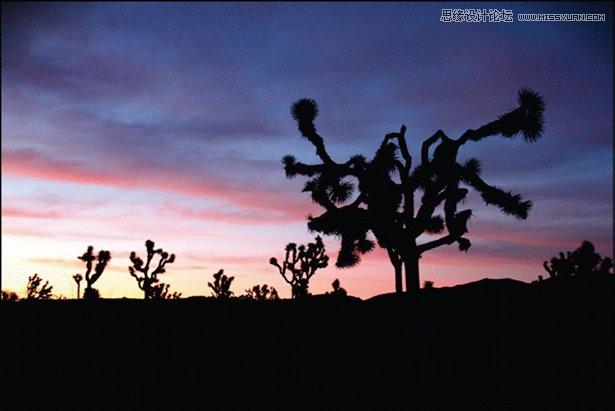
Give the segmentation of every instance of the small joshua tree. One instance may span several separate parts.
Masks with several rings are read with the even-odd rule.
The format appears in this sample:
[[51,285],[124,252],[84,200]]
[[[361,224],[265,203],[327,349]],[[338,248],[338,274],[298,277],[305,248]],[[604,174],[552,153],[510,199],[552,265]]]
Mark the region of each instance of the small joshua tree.
[[609,273],[612,266],[612,262],[611,258],[607,257],[603,259],[597,252],[596,254],[594,245],[589,241],[583,241],[581,246],[572,252],[572,257],[575,267],[575,275],[582,275],[602,273]]
[[182,294],[177,292],[170,293],[169,289],[171,285],[163,283],[160,283],[153,287],[153,292],[152,299],[168,300],[169,299],[180,299]]
[[0,299],[2,301],[10,302],[14,302],[19,301],[19,297],[16,292],[6,290],[2,290],[1,292]]
[[325,249],[321,237],[317,236],[314,243],[309,243],[307,247],[303,245],[298,246],[294,243],[289,243],[286,247],[285,261],[280,265],[277,259],[273,257],[270,260],[270,264],[277,267],[281,275],[288,284],[290,284],[292,292],[292,298],[301,298],[309,295],[308,289],[309,281],[318,269],[327,267],[329,259],[325,254]]
[[261,285],[263,286],[257,285],[253,286],[252,289],[246,289],[246,294],[242,298],[258,301],[274,300],[278,300],[279,296],[277,290],[273,287],[269,288],[267,284]]
[[339,279],[334,279],[336,280],[332,283],[333,291],[332,293],[331,291],[331,295],[340,296],[346,296],[347,294],[346,290],[345,289],[340,287],[340,283]]
[[215,298],[226,299],[230,298],[234,293],[230,289],[231,284],[235,277],[227,277],[224,273],[223,268],[217,272],[218,273],[213,274],[214,279],[214,283],[208,282],[208,286],[213,289],[213,294]]
[[[91,286],[100,278],[111,258],[111,252],[104,250],[99,251],[97,256],[94,255],[93,250],[93,246],[88,246],[86,251],[82,256],[76,257],[86,263],[86,270],[85,274],[86,286],[83,297],[86,299],[96,299],[100,298],[99,291]],[[92,275],[92,266],[94,261],[98,261],[94,268],[94,272]],[[75,281],[78,280],[74,277]]]
[[559,257],[555,257],[551,258],[550,262],[545,261],[543,264],[543,268],[546,270],[551,278],[558,276],[560,277],[573,275],[574,271],[574,264],[571,258],[571,252],[564,253],[560,251]]
[[434,282],[429,280],[425,280],[423,284],[423,289],[433,289],[434,287]]
[[[152,240],[147,240],[145,244],[147,255],[145,263],[133,250],[130,255],[130,259],[133,265],[128,267],[130,275],[136,279],[139,287],[144,293],[144,299],[148,300],[158,298],[164,293],[164,284],[159,284],[158,275],[166,273],[165,265],[175,261],[175,254],[169,254],[161,248],[157,249],[154,248],[155,244]],[[160,255],[160,259],[154,270],[150,273],[151,264],[153,258],[156,254]],[[142,273],[140,277],[138,273]]]
[[50,286],[48,280],[42,285],[43,280],[36,272],[33,276],[29,277],[27,286],[26,295],[26,299],[35,299],[46,300],[52,298],[52,290],[53,286]]
[[602,258],[597,252],[596,254],[594,245],[588,241],[583,241],[581,246],[574,251],[560,252],[558,257],[554,257],[549,261],[543,262],[543,267],[548,273],[551,278],[556,277],[561,277],[595,274],[610,274],[613,266],[612,258],[608,257]]
[[73,276],[73,278],[77,285],[77,299],[80,299],[80,284],[83,279],[83,276],[79,273],[78,273]]

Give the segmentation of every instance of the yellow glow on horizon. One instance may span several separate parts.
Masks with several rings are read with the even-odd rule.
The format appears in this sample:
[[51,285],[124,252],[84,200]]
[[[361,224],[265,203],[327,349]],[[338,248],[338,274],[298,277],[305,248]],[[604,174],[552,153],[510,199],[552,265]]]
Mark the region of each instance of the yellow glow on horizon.
[[[72,299],[77,297],[77,286],[72,277],[77,273],[85,274],[85,265],[76,258],[86,250],[81,242],[69,242],[51,238],[39,238],[8,234],[4,234],[2,244],[2,289],[16,292],[20,298],[24,298],[28,277],[36,273],[53,287],[54,298],[60,297]],[[276,268],[264,261],[260,263],[233,262],[225,264],[221,262],[203,264],[203,268],[192,268],[179,253],[176,263],[167,266],[167,273],[159,276],[160,281],[170,284],[170,292],[181,292],[183,298],[193,296],[212,296],[212,291],[206,283],[213,281],[213,274],[222,268],[226,275],[236,277],[231,287],[235,296],[240,296],[255,285],[266,284],[277,289],[281,298],[291,298],[290,287],[282,278]],[[332,264],[316,273],[310,282],[310,293],[317,294],[332,291],[331,283],[337,278],[350,295],[367,298],[379,293],[392,291],[392,276],[387,275],[390,270],[375,257],[375,261],[366,261],[362,266],[349,270],[338,269]],[[102,298],[143,298],[142,292],[128,272],[129,261],[128,252],[114,253],[109,265],[93,287],[98,289]],[[375,270],[382,271],[383,275],[374,282],[373,275]],[[85,286],[85,279],[81,284],[81,294]]]
[[[77,298],[77,286],[72,277],[76,273],[85,274],[85,265],[76,257],[84,253],[87,246],[81,239],[72,240],[63,238],[37,237],[3,232],[2,251],[2,289],[16,292],[20,298],[24,298],[28,277],[37,274],[52,285],[54,297]],[[219,247],[220,257],[201,257],[183,241],[167,242],[163,244],[176,252],[177,258],[175,263],[167,265],[167,272],[159,277],[160,281],[170,285],[169,291],[181,293],[182,298],[194,296],[212,296],[212,291],[207,284],[213,280],[213,274],[223,268],[226,275],[235,277],[230,289],[238,297],[254,286],[266,284],[277,289],[281,298],[291,298],[290,287],[282,278],[276,268],[268,264],[268,260],[260,250],[253,255],[234,257],[231,251]],[[427,254],[421,263],[421,283],[426,280],[434,281],[436,287],[446,287],[486,278],[512,278],[524,281],[534,280],[541,273],[541,261],[534,262],[535,272],[520,277],[520,273],[527,271],[527,261],[508,258],[504,260],[459,253],[449,249],[443,249]],[[394,292],[394,277],[392,268],[383,250],[377,249],[362,258],[362,262],[356,267],[349,269],[338,269],[334,264],[338,246],[334,240],[329,240],[327,246],[331,260],[327,268],[319,270],[310,281],[309,290],[312,294],[320,294],[332,291],[331,283],[337,278],[349,295],[365,299],[381,294]],[[143,298],[143,293],[128,272],[129,260],[128,255],[132,247],[142,258],[145,251],[131,245],[118,245],[125,250],[111,250],[112,258],[104,273],[94,285],[99,291],[102,298]],[[81,284],[82,293],[85,286],[84,280]]]

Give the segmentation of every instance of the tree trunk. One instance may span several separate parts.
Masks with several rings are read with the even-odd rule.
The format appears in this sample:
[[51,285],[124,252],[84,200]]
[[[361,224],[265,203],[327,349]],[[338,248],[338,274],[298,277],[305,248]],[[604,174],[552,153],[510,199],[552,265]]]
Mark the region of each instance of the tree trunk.
[[402,261],[400,257],[396,252],[391,249],[387,249],[388,255],[391,262],[394,268],[395,274],[395,289],[396,293],[403,293],[402,276]]
[[419,269],[419,255],[415,250],[411,250],[407,255],[403,256],[403,263],[405,272],[406,292],[410,295],[416,294],[420,290]]
[[403,293],[402,278],[402,267],[401,263],[397,263],[399,264],[395,264],[394,268],[395,270],[395,287],[396,293],[400,294]]

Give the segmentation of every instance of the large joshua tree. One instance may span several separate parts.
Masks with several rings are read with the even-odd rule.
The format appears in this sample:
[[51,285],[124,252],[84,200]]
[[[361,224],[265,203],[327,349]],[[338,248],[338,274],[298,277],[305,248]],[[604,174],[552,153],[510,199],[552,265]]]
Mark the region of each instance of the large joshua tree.
[[[485,204],[498,206],[502,211],[519,219],[526,219],[532,202],[523,200],[521,196],[488,184],[481,178],[481,167],[478,159],[471,159],[462,164],[456,162],[460,147],[469,142],[477,142],[490,136],[513,137],[521,133],[527,142],[535,142],[542,135],[544,104],[541,95],[523,88],[519,93],[519,107],[476,129],[469,129],[457,139],[451,139],[441,129],[423,142],[418,164],[414,164],[406,143],[406,127],[402,125],[399,132],[387,133],[371,162],[359,154],[342,163],[335,162],[326,150],[323,138],[317,133],[314,121],[318,113],[317,103],[310,99],[301,99],[293,104],[291,112],[303,137],[313,144],[321,163],[305,165],[289,154],[283,158],[286,175],[290,178],[300,175],[309,177],[302,191],[311,193],[312,200],[326,209],[322,215],[308,218],[308,228],[313,231],[341,237],[341,246],[336,263],[338,267],[350,267],[360,263],[360,255],[371,251],[375,245],[368,237],[369,232],[373,233],[379,245],[386,250],[394,268],[396,292],[403,292],[401,274],[405,273],[406,291],[413,292],[419,289],[419,259],[423,253],[441,246],[457,243],[460,251],[466,251],[472,246],[467,236],[467,223],[472,213],[470,209],[458,210],[457,206],[467,195],[470,187],[479,192]],[[426,234],[431,235],[423,242],[419,242],[419,238]]]

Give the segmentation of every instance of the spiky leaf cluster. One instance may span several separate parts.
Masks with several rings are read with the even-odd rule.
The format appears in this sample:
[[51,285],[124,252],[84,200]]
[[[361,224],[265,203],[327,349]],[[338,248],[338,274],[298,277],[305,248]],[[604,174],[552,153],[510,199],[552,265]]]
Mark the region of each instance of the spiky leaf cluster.
[[526,141],[533,142],[537,140],[542,134],[544,127],[544,119],[543,115],[544,109],[544,101],[540,95],[528,89],[524,88],[519,91],[518,100],[519,108],[500,116],[498,120],[498,130],[501,135],[509,138],[521,133]]
[[291,112],[292,117],[298,122],[313,122],[317,115],[319,111],[318,106],[315,100],[307,98],[299,100],[292,105]]

